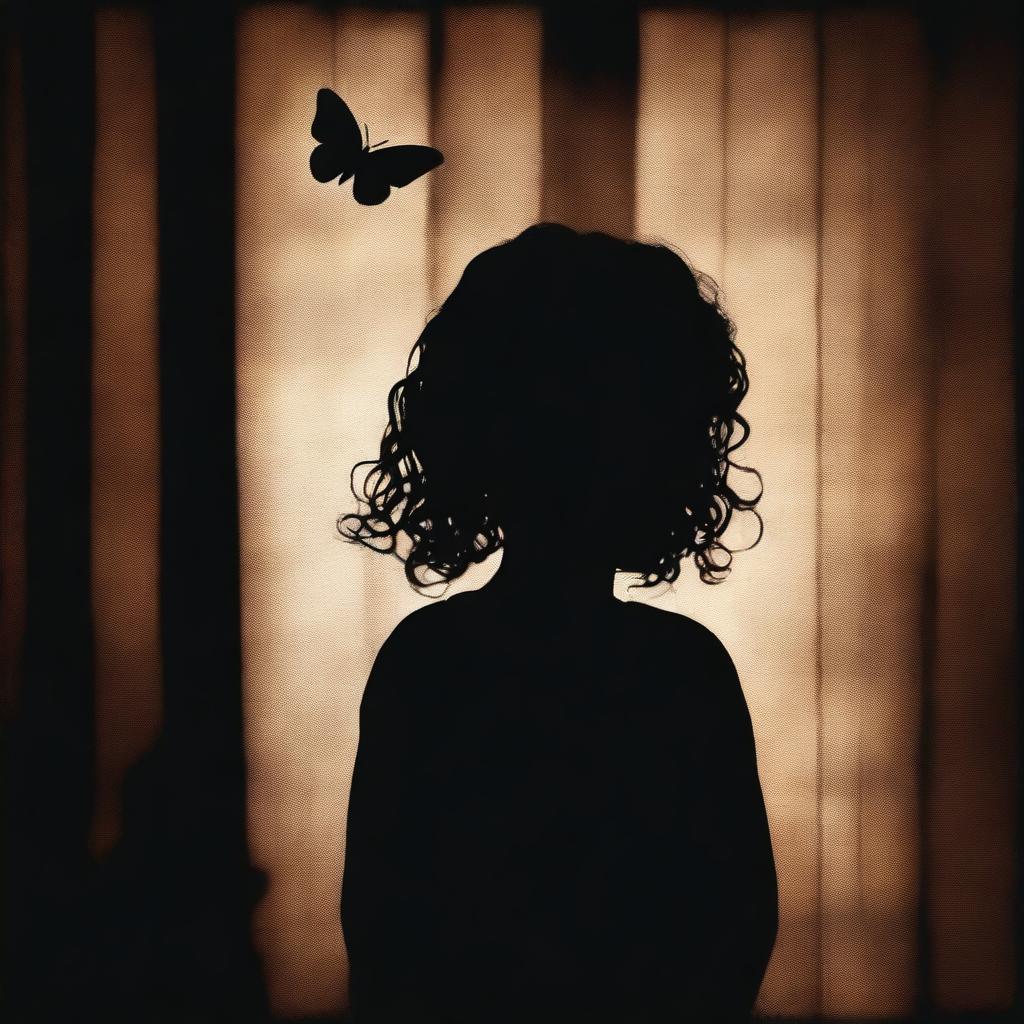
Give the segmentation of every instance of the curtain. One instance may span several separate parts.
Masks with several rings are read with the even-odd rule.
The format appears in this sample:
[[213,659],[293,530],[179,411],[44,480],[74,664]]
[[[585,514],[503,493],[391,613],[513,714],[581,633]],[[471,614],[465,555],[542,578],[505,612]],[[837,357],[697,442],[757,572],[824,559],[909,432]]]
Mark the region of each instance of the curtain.
[[[919,7],[616,5],[595,13],[562,5],[247,6],[101,7],[54,20],[28,6],[8,26],[4,82],[2,586],[0,612],[5,754],[7,992],[18,1007],[57,1007],[60,997],[46,982],[57,948],[61,976],[111,1002],[229,1007],[243,990],[251,1012],[291,1019],[336,1014],[346,1007],[346,962],[338,912],[347,801],[361,692],[377,649],[401,617],[430,600],[410,592],[397,563],[342,542],[334,519],[351,508],[349,469],[377,450],[388,394],[422,325],[475,253],[544,218],[673,244],[721,284],[749,369],[751,438],[740,454],[763,473],[765,536],[720,587],[702,585],[694,572],[655,592],[615,591],[703,621],[731,650],[750,706],[779,874],[782,925],[757,1008],[764,1016],[886,1019],[1009,1012],[1019,1000],[1019,900],[1017,449],[1019,22],[992,6],[948,22]],[[443,166],[373,209],[308,174],[316,89],[338,90],[376,141],[433,143],[446,154]],[[484,586],[497,559],[468,573],[450,592]],[[108,965],[128,957],[135,979]]]

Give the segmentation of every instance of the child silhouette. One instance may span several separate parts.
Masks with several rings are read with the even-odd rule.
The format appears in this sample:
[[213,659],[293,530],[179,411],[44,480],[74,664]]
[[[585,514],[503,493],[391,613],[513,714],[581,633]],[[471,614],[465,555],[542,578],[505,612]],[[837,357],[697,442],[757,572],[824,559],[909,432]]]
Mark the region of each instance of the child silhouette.
[[626,1022],[740,1020],[750,1015],[778,929],[776,876],[750,717],[731,657],[713,633],[690,618],[612,596],[616,571],[637,573],[641,587],[673,581],[688,557],[708,584],[725,578],[732,556],[721,539],[734,510],[757,511],[730,486],[731,455],[750,431],[737,409],[748,388],[745,364],[713,283],[670,249],[544,223],[476,256],[415,344],[406,377],[390,390],[388,428],[358,494],[360,511],[338,519],[347,538],[402,557],[410,583],[419,588],[451,580],[501,547],[502,564],[487,586],[427,605],[402,620],[378,653],[364,694],[350,803],[341,913],[349,957],[354,1022]]

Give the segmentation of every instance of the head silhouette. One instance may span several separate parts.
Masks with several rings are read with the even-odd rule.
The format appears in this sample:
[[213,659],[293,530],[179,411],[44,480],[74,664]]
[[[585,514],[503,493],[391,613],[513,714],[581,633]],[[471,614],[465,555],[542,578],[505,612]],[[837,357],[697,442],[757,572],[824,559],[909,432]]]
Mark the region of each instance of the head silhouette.
[[[718,582],[729,572],[732,553],[721,540],[734,510],[753,510],[760,496],[741,498],[730,482],[731,454],[750,434],[738,408],[749,387],[743,356],[734,343],[735,328],[723,310],[715,283],[670,248],[540,223],[472,258],[455,289],[428,321],[410,356],[407,373],[390,391],[386,426],[377,460],[359,463],[353,471],[353,489],[361,508],[337,520],[342,536],[404,559],[407,578],[417,588],[459,577],[469,566],[522,536],[568,567],[589,559],[638,576],[643,587],[678,578],[682,560],[692,556],[703,581]],[[544,566],[545,573],[558,573],[558,564]],[[358,487],[355,472],[368,469]]]

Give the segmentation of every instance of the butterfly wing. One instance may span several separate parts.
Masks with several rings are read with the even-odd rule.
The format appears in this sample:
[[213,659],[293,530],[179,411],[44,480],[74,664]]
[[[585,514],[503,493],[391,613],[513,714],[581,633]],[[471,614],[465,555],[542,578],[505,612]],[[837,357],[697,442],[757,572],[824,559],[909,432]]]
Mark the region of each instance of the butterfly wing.
[[355,174],[354,195],[357,201],[364,205],[376,205],[384,201],[390,193],[391,187],[403,187],[442,163],[443,155],[437,150],[430,147],[413,145],[401,145],[374,150],[363,155]]
[[354,162],[349,156],[346,148],[330,143],[324,143],[315,147],[310,156],[310,170],[314,178],[319,182],[324,183],[340,177],[351,170]]
[[356,201],[363,205],[377,205],[381,203],[390,195],[391,186],[384,178],[375,174],[373,169],[360,166],[356,171],[353,186],[353,194]]
[[320,88],[317,94],[317,107],[311,130],[313,137],[321,144],[314,148],[310,156],[310,171],[317,181],[326,182],[352,171],[358,163],[362,149],[362,139],[358,123],[346,103],[330,88]]
[[367,155],[366,162],[373,172],[393,187],[403,187],[444,162],[442,152],[431,147],[415,145],[397,145],[374,150]]

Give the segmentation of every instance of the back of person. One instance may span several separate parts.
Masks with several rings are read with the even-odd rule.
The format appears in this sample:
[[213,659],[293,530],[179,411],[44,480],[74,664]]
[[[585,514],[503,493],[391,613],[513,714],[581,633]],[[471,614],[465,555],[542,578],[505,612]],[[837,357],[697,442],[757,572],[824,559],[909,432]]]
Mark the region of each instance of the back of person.
[[[402,620],[378,653],[363,698],[351,794],[341,908],[355,1023],[629,1022],[739,1020],[749,1017],[778,928],[776,879],[750,717],[733,661],[714,633],[690,618],[612,596],[615,572],[635,571],[642,587],[673,581],[689,556],[707,583],[725,578],[723,535],[732,511],[754,509],[729,483],[747,381],[731,324],[685,263],[669,250],[543,224],[477,257],[417,343],[420,363],[391,391],[388,428],[360,493],[368,509],[338,522],[346,537],[401,556],[410,582],[420,590],[452,579],[500,549],[501,567],[486,587],[429,604]],[[638,395],[634,413],[613,418],[621,393]]]
[[[727,653],[707,630],[688,619],[634,603],[615,603],[595,626],[588,645],[552,630],[540,647],[512,629],[508,616],[495,623],[482,594],[464,594],[408,617],[387,644],[368,685],[360,736],[363,777],[355,782],[342,914],[353,967],[353,1001],[361,1020],[638,1020],[740,1019],[750,1011],[775,936],[776,898],[771,847],[758,780],[749,716]],[[387,966],[376,985],[362,969],[368,961]],[[378,830],[386,807],[389,826],[370,845],[371,821]],[[370,778],[374,765],[387,762],[390,770]]]

